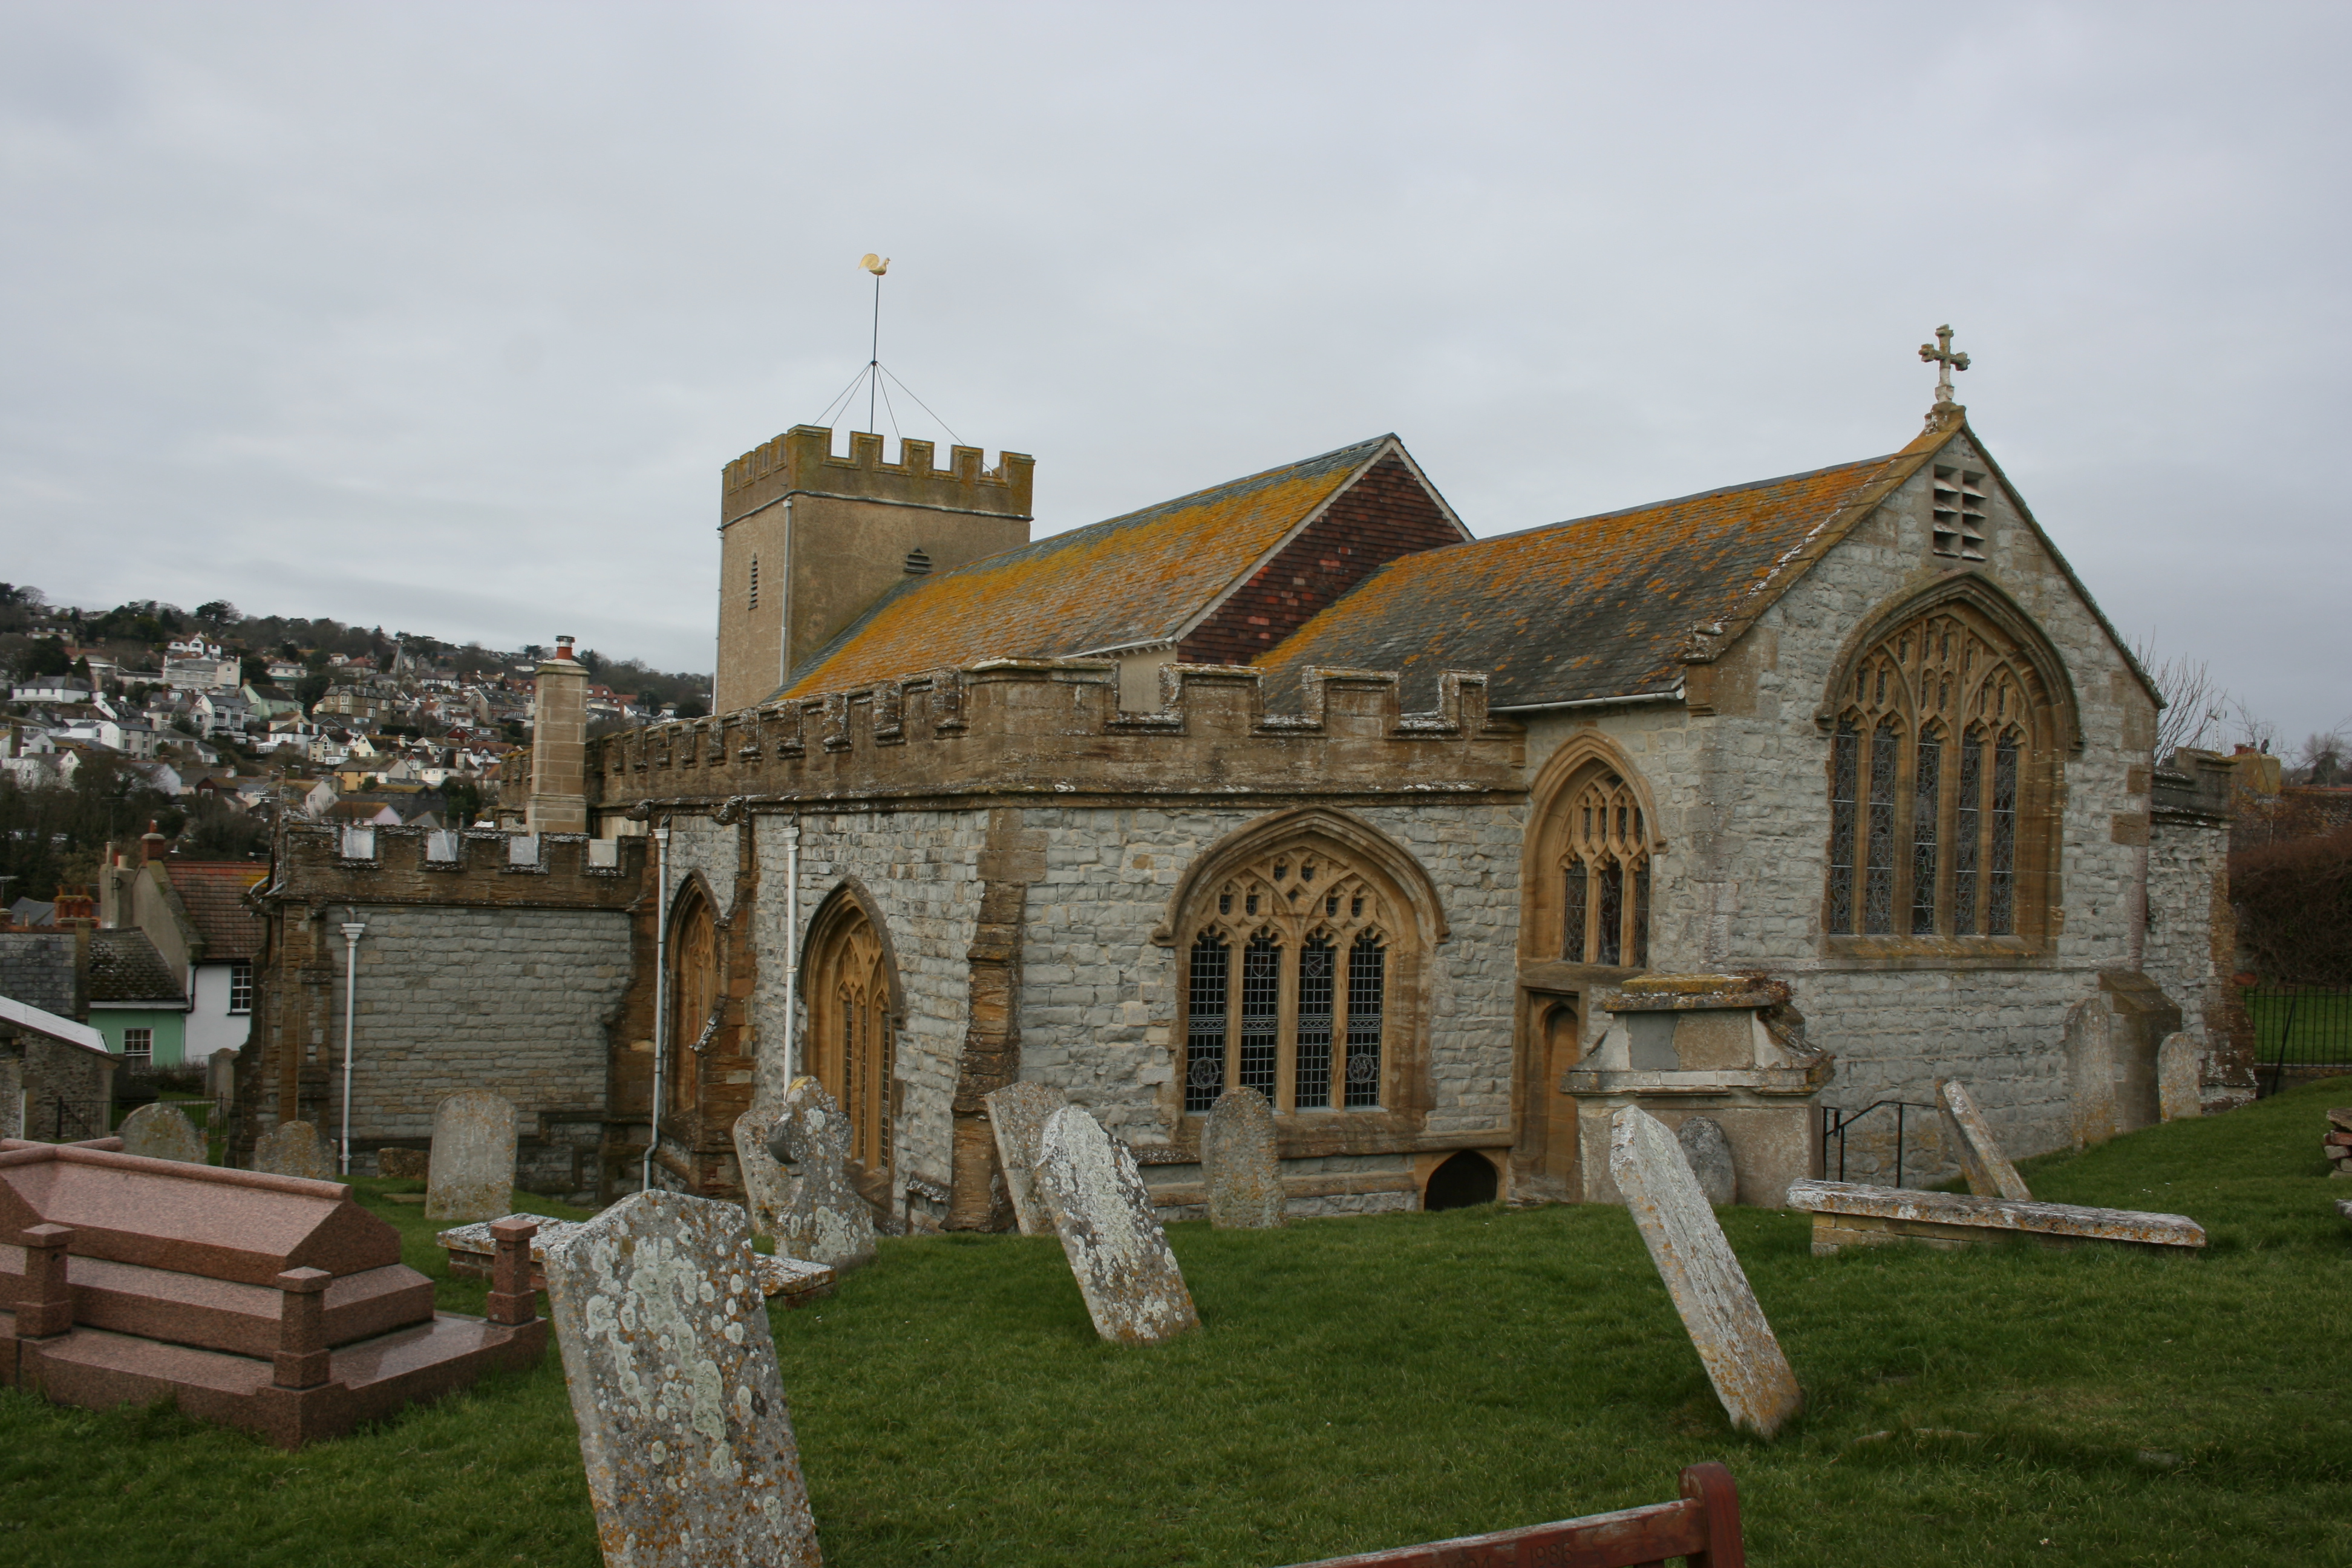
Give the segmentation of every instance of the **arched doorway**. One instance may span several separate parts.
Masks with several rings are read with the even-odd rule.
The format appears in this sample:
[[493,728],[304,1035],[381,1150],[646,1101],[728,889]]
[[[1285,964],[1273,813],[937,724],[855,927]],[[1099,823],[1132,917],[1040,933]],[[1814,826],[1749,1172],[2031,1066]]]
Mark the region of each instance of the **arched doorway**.
[[858,900],[844,893],[821,912],[811,935],[808,994],[810,1019],[808,1068],[837,1100],[850,1122],[849,1153],[854,1174],[870,1199],[887,1203],[892,1138],[895,1015],[888,953],[871,919]]
[[673,916],[670,942],[670,1001],[667,1064],[668,1075],[667,1111],[681,1116],[696,1109],[698,1102],[700,1055],[721,1003],[717,923],[709,900],[698,885],[688,885]]

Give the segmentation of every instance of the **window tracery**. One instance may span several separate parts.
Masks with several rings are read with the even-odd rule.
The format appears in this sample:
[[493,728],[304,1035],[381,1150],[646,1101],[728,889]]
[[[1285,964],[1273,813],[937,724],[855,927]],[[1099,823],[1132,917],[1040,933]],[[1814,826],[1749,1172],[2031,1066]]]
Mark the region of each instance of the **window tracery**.
[[1562,881],[1559,956],[1570,962],[1615,966],[1647,967],[1650,886],[1649,837],[1643,805],[1626,778],[1614,770],[1596,765],[1565,792],[1567,805],[1556,874]]
[[1824,927],[1833,936],[1957,938],[2037,936],[2043,921],[2036,862],[2046,847],[2046,809],[2059,767],[2055,714],[2043,681],[2023,646],[1964,601],[1944,605],[1899,626],[1871,646],[1839,682],[1829,762],[1830,837]]
[[1387,1104],[1392,949],[1414,927],[1387,888],[1326,846],[1307,841],[1259,855],[1215,880],[1213,890],[1199,898],[1180,949],[1186,954],[1183,1105],[1187,1113],[1205,1113],[1230,1082],[1259,1090],[1279,1112],[1376,1109]]

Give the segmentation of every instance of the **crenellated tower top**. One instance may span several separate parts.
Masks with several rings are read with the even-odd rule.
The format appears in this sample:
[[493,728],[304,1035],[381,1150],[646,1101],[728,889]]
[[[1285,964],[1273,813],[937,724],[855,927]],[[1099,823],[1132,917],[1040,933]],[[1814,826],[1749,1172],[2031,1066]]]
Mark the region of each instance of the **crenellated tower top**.
[[1031,516],[1034,459],[1027,454],[1003,451],[996,468],[986,468],[982,447],[950,446],[949,466],[935,468],[933,441],[903,438],[898,463],[884,462],[885,439],[877,434],[852,433],[847,456],[833,454],[833,431],[824,426],[799,425],[724,466],[722,482],[722,525],[789,494],[802,493],[1025,519]]

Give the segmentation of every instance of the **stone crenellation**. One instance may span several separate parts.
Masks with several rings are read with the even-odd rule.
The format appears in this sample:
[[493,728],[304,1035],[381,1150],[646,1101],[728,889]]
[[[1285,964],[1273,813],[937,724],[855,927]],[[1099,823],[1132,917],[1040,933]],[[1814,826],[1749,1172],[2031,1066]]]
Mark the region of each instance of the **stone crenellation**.
[[883,462],[884,440],[878,434],[853,433],[847,456],[833,454],[831,428],[799,425],[723,466],[723,486],[730,517],[795,490],[894,500],[906,504],[1027,515],[1031,508],[1035,459],[1025,454],[1003,450],[996,468],[985,468],[982,448],[951,445],[948,468],[933,467],[934,442],[902,438],[898,463]]

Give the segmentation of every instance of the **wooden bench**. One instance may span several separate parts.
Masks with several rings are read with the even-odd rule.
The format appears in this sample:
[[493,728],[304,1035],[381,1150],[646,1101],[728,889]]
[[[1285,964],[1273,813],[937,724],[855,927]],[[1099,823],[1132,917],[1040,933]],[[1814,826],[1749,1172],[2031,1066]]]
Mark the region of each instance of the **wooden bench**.
[[1690,1568],[1745,1568],[1736,1483],[1724,1465],[1709,1462],[1685,1468],[1680,1476],[1681,1500],[1490,1533],[1295,1565],[1298,1568],[1644,1568],[1680,1556]]

